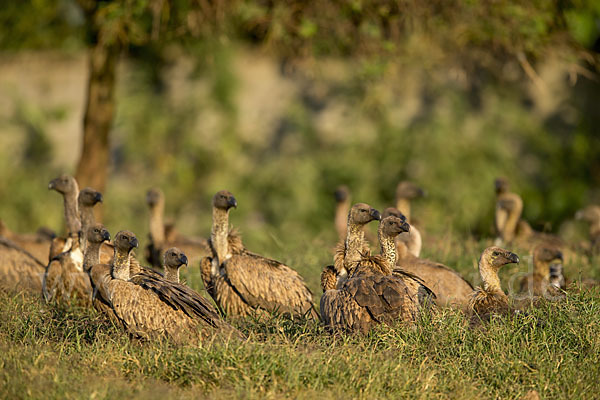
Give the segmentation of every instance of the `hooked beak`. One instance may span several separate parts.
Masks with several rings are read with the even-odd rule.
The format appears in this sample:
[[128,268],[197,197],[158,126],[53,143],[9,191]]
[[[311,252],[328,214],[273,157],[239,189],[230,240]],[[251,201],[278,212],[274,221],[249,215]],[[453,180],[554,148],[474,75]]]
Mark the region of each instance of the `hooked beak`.
[[234,196],[230,196],[228,199],[228,203],[227,203],[229,207],[237,208],[237,201]]
[[103,241],[109,241],[110,239],[110,234],[107,230],[103,231],[102,237]]
[[94,197],[95,202],[98,203],[102,203],[103,201],[103,197],[101,193],[97,192],[96,193]]
[[373,219],[378,220],[380,221],[382,217],[379,211],[373,208],[371,208],[370,213],[370,215]]
[[556,259],[560,260],[562,262],[564,261],[564,257],[562,252],[560,251],[558,251],[556,255]]
[[347,197],[347,193],[344,191],[340,189],[337,189],[334,193],[335,198],[336,202],[341,202],[345,201]]
[[186,268],[188,265],[188,259],[186,255],[184,254],[182,254],[178,259],[181,264],[182,265],[186,264]]
[[136,240],[138,239],[134,237],[130,239],[129,243],[132,249],[133,248],[137,248],[139,244],[138,240]]
[[511,261],[511,263],[519,264],[520,260],[517,254],[510,252],[509,253],[507,259]]
[[53,190],[55,188],[56,184],[56,180],[54,179],[50,181],[48,187],[49,190]]
[[417,189],[417,197],[425,197],[427,196],[427,192],[423,189],[419,187]]
[[401,226],[401,227],[404,233],[405,232],[410,232],[410,225],[404,220],[403,219]]

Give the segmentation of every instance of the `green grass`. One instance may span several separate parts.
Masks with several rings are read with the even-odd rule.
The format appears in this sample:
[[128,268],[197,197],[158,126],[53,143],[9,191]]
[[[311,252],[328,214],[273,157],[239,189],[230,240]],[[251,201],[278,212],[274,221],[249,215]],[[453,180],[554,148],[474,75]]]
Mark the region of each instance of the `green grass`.
[[[206,342],[180,346],[165,341],[145,343],[131,339],[91,310],[70,306],[45,305],[38,297],[0,293],[0,398],[224,398],[341,398],[519,398],[533,388],[544,398],[591,398],[599,396],[596,389],[600,374],[600,299],[597,292],[569,293],[565,301],[557,303],[546,302],[526,315],[495,319],[484,329],[472,329],[462,313],[450,310],[437,311],[424,315],[413,329],[406,326],[382,327],[367,336],[329,335],[318,323],[274,318],[266,321],[244,320],[234,322],[249,338],[244,342]],[[318,298],[318,271],[330,256],[321,238],[295,243],[293,250],[256,236],[254,249],[282,259],[299,268]],[[445,244],[428,249],[430,257],[446,260],[467,276],[480,249],[486,246],[486,242],[466,241],[460,246],[458,241],[449,239],[453,250],[448,251]],[[518,268],[526,269],[524,264],[501,273],[506,286]],[[191,266],[187,282],[200,289]],[[588,262],[580,273],[586,277],[592,274],[592,264]],[[565,272],[575,274],[575,265]]]

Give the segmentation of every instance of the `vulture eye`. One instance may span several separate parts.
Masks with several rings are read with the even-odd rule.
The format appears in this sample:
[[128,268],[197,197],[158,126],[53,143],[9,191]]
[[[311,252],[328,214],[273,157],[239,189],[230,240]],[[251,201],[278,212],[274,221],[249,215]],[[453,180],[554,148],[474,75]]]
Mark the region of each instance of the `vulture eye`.
[[494,256],[498,256],[500,254],[496,251],[494,251],[493,254]]

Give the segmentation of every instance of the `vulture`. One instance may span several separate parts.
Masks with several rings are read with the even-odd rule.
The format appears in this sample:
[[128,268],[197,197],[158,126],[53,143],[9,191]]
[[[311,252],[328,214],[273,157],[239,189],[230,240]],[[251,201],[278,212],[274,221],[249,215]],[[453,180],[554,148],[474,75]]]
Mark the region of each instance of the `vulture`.
[[511,243],[516,237],[519,224],[523,208],[523,202],[521,198],[518,194],[510,192],[508,180],[502,177],[495,180],[496,203],[495,218],[495,225],[497,236],[496,243]]
[[398,236],[397,240],[404,242],[410,253],[416,257],[420,256],[422,241],[420,230],[415,227],[414,221],[411,221],[411,200],[425,196],[425,191],[410,181],[403,181],[398,184],[396,191],[396,209],[400,211],[406,218],[407,222],[411,224],[411,229],[410,233],[404,233]]
[[[533,251],[533,272],[522,278],[520,282],[519,293],[526,294],[531,298],[536,297],[546,297],[546,295],[556,296],[560,293],[556,290],[556,286],[550,284],[550,264],[557,260],[562,266],[563,255],[559,248],[543,243],[536,246]],[[557,264],[554,264],[554,268],[556,269]]]
[[365,225],[374,220],[381,220],[381,215],[379,211],[364,203],[358,203],[352,206],[348,213],[346,235],[345,240],[338,243],[334,257],[334,266],[338,280],[340,284],[351,274],[353,265],[362,258],[362,255],[370,252],[368,244],[365,239],[365,234],[364,229]]
[[589,236],[591,244],[591,249],[593,254],[600,253],[600,206],[594,205],[590,205],[581,210],[578,211],[575,216],[576,219],[586,221],[589,225]]
[[376,256],[365,255],[356,263],[349,278],[338,288],[337,272],[334,266],[329,266],[325,268],[321,276],[321,283],[324,293],[321,299],[320,306],[322,321],[330,329],[354,332],[367,333],[375,326],[382,323],[390,325],[398,321],[413,322],[418,315],[420,305],[417,299],[411,296],[405,280],[391,274],[395,260],[395,238],[399,233],[408,231],[409,226],[405,221],[391,215],[380,222],[378,232],[381,248],[381,254]]
[[346,238],[347,218],[350,208],[350,193],[348,187],[344,185],[342,185],[335,190],[334,195],[336,203],[335,216],[335,226],[340,242]]
[[7,239],[0,237],[0,288],[11,291],[24,291],[39,294],[42,288],[42,282],[44,274],[44,265],[37,260],[34,256],[11,241]]
[[499,315],[511,313],[507,295],[502,290],[498,273],[499,268],[506,264],[515,263],[519,263],[519,257],[515,254],[509,251],[496,246],[485,248],[479,260],[479,272],[483,283],[483,287],[477,287],[473,292],[469,304],[469,313],[473,324],[490,320],[493,315]]
[[201,273],[206,289],[227,316],[245,316],[255,313],[262,315],[274,312],[286,315],[301,316],[318,319],[318,315],[312,301],[312,294],[299,274],[289,267],[279,262],[250,252],[243,246],[240,236],[235,232],[229,230],[229,212],[232,207],[237,207],[237,201],[230,192],[224,190],[216,193],[212,200],[212,228],[210,240],[212,255],[201,260]]
[[166,280],[173,282],[180,283],[179,272],[180,267],[184,265],[187,267],[188,263],[187,256],[178,248],[174,247],[167,250],[164,254],[164,270],[163,275]]
[[[420,258],[409,252],[405,242],[396,240],[396,244],[398,256],[394,271],[399,273],[403,271],[414,275],[421,279],[425,284],[435,295],[435,304],[440,307],[450,306],[460,308],[466,310],[469,300],[474,288],[471,284],[467,281],[457,272],[445,265],[431,260]],[[401,218],[402,214],[396,208],[387,208],[383,214],[384,218],[391,215]],[[412,228],[409,234],[413,235]]]
[[91,188],[87,187],[79,191],[78,200],[78,205],[79,217],[81,225],[82,239],[81,237],[83,251],[87,244],[86,236],[89,228],[95,224],[95,217],[93,207],[97,204],[103,202],[103,197],[101,193]]
[[147,191],[146,201],[150,210],[149,229],[150,242],[147,246],[145,252],[145,257],[152,266],[156,267],[160,267],[162,263],[162,253],[167,249],[171,247],[175,247],[179,248],[188,255],[192,264],[197,265],[202,258],[210,255],[211,251],[207,239],[203,238],[184,236],[176,232],[172,224],[165,225],[164,220],[164,214],[165,200],[163,192],[159,188],[154,188]]
[[[132,276],[130,274],[130,252],[139,245],[134,234],[128,231],[120,231],[114,238],[115,253],[111,265],[97,264],[91,267],[89,274],[99,301],[110,306],[111,317],[127,332],[136,338],[149,339],[165,336],[176,342],[188,342],[197,338],[204,338],[219,332],[235,337],[242,337],[237,330],[222,320],[216,310],[207,300],[191,289],[184,285],[166,280],[157,274],[147,274],[143,271]],[[184,257],[178,257],[176,262],[182,263]]]
[[9,240],[14,244],[26,251],[36,258],[40,262],[43,264],[47,264],[49,257],[50,249],[52,241],[56,236],[54,232],[48,228],[44,227],[39,228],[36,233],[30,234],[32,233],[21,234],[13,232],[7,228],[2,220],[0,220],[0,237],[3,237]]
[[48,185],[49,190],[55,190],[63,196],[64,210],[64,214],[67,231],[66,238],[60,237],[54,238],[51,246],[49,259],[51,260],[61,253],[69,250],[74,240],[79,240],[79,233],[81,230],[81,223],[79,218],[78,203],[79,188],[77,182],[73,176],[63,174],[59,177],[52,180]]

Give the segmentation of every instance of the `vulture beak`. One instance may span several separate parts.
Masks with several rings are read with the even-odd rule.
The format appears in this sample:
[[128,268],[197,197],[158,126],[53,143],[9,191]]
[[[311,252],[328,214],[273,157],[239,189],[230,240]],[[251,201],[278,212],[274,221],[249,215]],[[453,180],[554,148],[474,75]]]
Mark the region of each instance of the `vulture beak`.
[[96,193],[94,197],[95,202],[98,203],[98,202],[101,203],[103,202],[103,197],[101,193],[97,192]]
[[54,189],[56,184],[55,179],[54,179],[50,181],[48,187],[49,190],[53,190]]
[[517,254],[510,252],[507,255],[507,259],[512,263],[519,264],[520,260]]
[[562,263],[564,260],[563,253],[561,251],[557,251],[556,258],[557,259],[561,261]]
[[188,259],[186,255],[185,254],[181,254],[178,260],[181,264],[179,265],[186,265],[186,268],[188,265]]
[[139,243],[136,237],[134,237],[130,239],[129,243],[132,249],[133,248],[137,248],[139,244]]
[[401,227],[404,233],[405,232],[410,232],[410,225],[404,220],[402,222]]
[[343,190],[339,189],[334,192],[335,200],[338,202],[342,202],[346,200],[347,196],[347,195]]
[[102,234],[102,237],[103,241],[110,241],[110,233],[106,230],[104,230]]
[[237,208],[237,201],[234,196],[230,196],[228,199],[228,203],[227,203],[229,207]]
[[427,192],[423,189],[419,187],[417,187],[417,197],[425,197],[427,196]]
[[370,215],[373,219],[378,220],[380,221],[382,217],[379,211],[373,208],[371,208],[370,213]]

